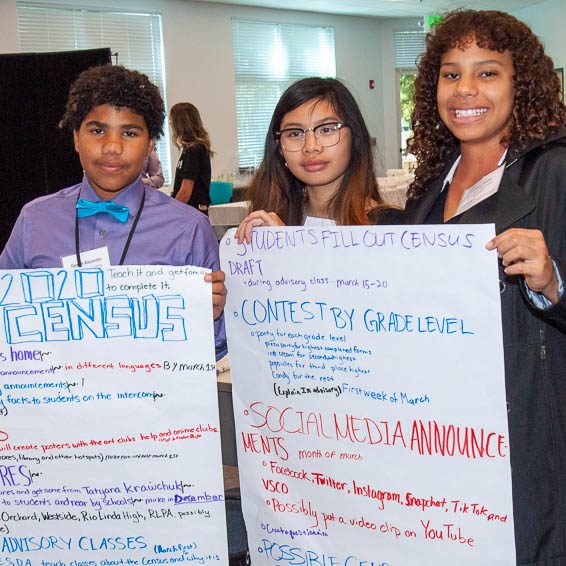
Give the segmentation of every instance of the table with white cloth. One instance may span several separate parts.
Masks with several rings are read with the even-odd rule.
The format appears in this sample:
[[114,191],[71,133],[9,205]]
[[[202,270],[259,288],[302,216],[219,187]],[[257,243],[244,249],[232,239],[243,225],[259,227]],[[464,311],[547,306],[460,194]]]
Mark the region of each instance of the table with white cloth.
[[407,200],[406,193],[408,189],[408,184],[404,184],[388,187],[380,188],[380,192],[383,199],[386,204],[392,205],[404,209]]
[[390,175],[385,177],[378,177],[377,181],[380,193],[385,203],[404,209],[406,201],[406,193],[410,184],[414,178],[412,175]]
[[208,212],[209,220],[219,241],[229,227],[238,226],[248,213],[250,202],[248,201],[241,201],[239,202],[232,202],[224,204],[214,205],[209,206]]

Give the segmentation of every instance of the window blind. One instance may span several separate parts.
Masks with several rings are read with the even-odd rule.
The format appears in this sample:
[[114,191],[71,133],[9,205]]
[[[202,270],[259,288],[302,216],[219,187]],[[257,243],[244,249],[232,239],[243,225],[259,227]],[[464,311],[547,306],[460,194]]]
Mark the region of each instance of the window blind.
[[[113,54],[117,54],[117,62],[121,65],[144,73],[159,89],[166,102],[161,15],[153,13],[141,13],[114,11],[84,7],[17,2],[17,15],[20,52],[64,51],[110,47]],[[168,140],[168,123],[164,124],[165,134],[156,145],[156,150],[163,167],[165,183],[169,184],[171,179]]]
[[336,77],[334,38],[334,28],[313,27],[298,25],[243,21],[232,20],[238,143],[238,158],[240,168],[256,168],[262,160],[265,138],[273,111],[281,95],[290,84],[298,79],[312,76]]
[[418,56],[425,51],[425,39],[426,33],[423,31],[396,31],[394,35],[395,63],[395,68],[415,68]]

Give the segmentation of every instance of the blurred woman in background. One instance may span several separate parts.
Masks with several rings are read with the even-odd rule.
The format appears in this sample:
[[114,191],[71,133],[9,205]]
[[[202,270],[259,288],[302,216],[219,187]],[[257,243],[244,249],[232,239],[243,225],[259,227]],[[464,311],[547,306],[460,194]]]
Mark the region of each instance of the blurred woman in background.
[[170,111],[170,125],[172,129],[172,136],[173,142],[181,152],[176,169],[172,197],[193,207],[207,214],[210,198],[209,194],[211,177],[211,168],[210,159],[214,154],[212,150],[208,133],[204,127],[198,110],[193,104],[186,102],[174,104]]

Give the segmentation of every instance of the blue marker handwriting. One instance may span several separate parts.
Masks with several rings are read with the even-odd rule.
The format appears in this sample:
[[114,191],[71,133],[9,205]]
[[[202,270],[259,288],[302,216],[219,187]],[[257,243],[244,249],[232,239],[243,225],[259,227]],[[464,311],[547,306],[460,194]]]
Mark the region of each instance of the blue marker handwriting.
[[[398,248],[402,250],[415,250],[421,248],[429,248],[448,249],[452,248],[471,249],[474,244],[475,233],[451,233],[445,230],[423,229],[404,229],[383,231],[367,229],[343,229],[339,230],[327,229],[317,230],[303,227],[274,230],[253,230],[251,234],[251,242],[239,244],[237,253],[239,257],[290,248],[305,248],[344,249],[360,247],[377,249],[384,248]],[[251,273],[252,265],[249,265],[245,274],[261,274],[260,265]],[[225,247],[232,244],[232,237],[224,240]]]
[[2,307],[6,340],[10,344],[25,342],[73,341],[82,340],[86,331],[96,338],[109,338],[128,337],[169,341],[185,341],[187,337],[185,316],[186,306],[183,297],[179,295],[160,296],[148,295],[139,299],[122,296],[50,300],[36,304],[11,304]]
[[256,299],[244,299],[238,311],[234,312],[235,317],[240,316],[244,323],[249,326],[255,326],[259,324],[285,323],[294,325],[308,322],[325,323],[339,330],[353,331],[355,321],[359,324],[362,330],[372,333],[426,333],[430,334],[435,333],[449,335],[454,334],[469,335],[475,333],[465,326],[464,320],[455,316],[445,316],[438,314],[420,314],[398,313],[392,311],[386,312],[370,309],[366,309],[361,316],[361,322],[354,317],[358,314],[354,308],[332,305],[319,301],[272,300],[268,298],[264,300]]

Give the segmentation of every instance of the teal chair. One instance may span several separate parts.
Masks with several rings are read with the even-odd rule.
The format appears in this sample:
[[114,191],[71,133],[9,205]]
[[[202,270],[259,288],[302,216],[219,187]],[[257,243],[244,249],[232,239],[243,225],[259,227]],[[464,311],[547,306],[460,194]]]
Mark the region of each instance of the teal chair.
[[234,183],[214,181],[210,183],[210,188],[209,193],[211,201],[211,205],[215,205],[227,203],[231,201],[233,190]]

